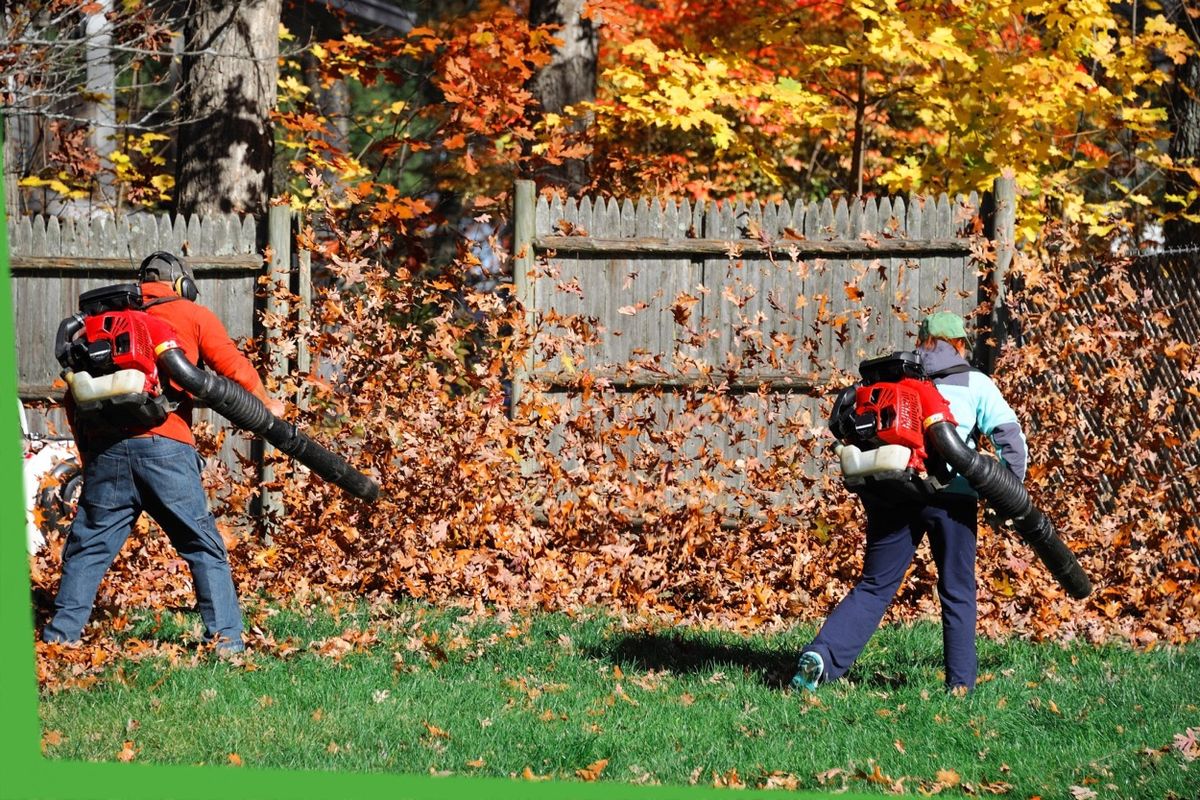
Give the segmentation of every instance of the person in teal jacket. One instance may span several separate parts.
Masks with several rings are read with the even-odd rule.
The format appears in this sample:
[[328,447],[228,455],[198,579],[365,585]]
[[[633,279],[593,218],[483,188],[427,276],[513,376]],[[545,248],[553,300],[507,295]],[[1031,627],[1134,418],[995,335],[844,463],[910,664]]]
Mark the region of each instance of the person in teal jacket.
[[[923,537],[928,534],[938,576],[937,589],[941,606],[946,687],[959,693],[973,689],[977,678],[976,629],[976,579],[975,572],[978,496],[963,477],[957,475],[943,488],[922,501],[889,502],[863,497],[867,515],[866,548],[861,579],[829,616],[814,639],[802,649],[793,687],[811,690],[846,673],[868,643],[900,585]],[[974,448],[979,436],[988,435],[1003,463],[1022,481],[1027,467],[1027,443],[1016,415],[991,379],[968,364],[970,342],[962,317],[949,312],[934,313],[920,322],[917,350],[926,373],[949,404],[960,438]]]

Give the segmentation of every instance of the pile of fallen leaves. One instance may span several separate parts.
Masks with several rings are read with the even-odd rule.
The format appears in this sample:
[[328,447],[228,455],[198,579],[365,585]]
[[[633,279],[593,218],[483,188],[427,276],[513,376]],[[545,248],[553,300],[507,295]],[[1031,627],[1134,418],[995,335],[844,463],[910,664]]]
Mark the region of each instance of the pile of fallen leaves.
[[[364,504],[285,461],[269,489],[280,493],[287,513],[273,522],[270,540],[232,533],[244,520],[255,487],[212,472],[211,489],[240,589],[283,599],[302,594],[407,597],[514,608],[558,609],[594,605],[681,621],[746,629],[821,619],[852,586],[861,565],[862,517],[858,501],[840,486],[818,418],[790,419],[786,437],[748,463],[730,464],[718,442],[732,420],[750,421],[781,410],[767,393],[732,394],[716,383],[679,391],[678,414],[667,420],[648,416],[646,400],[659,390],[621,391],[582,370],[576,390],[555,396],[528,385],[510,416],[507,380],[532,341],[523,311],[499,294],[478,294],[444,274],[431,279],[374,262],[345,239],[328,265],[335,278],[297,332],[309,342],[318,362],[311,374],[294,377],[295,419],[317,438],[381,482],[379,502]],[[1138,266],[1113,260],[1080,266],[1066,255],[1017,263],[1021,341],[1004,349],[995,378],[1026,426],[1032,461],[1027,484],[1096,585],[1085,602],[1069,599],[1011,530],[980,528],[980,628],[986,635],[1126,640],[1137,645],[1188,641],[1200,634],[1200,536],[1193,494],[1197,433],[1185,413],[1197,394],[1200,358],[1178,324],[1188,308],[1167,304]],[[99,607],[110,609],[187,607],[192,602],[188,572],[152,525],[134,534],[100,590]],[[938,615],[933,563],[924,545],[888,616],[897,621]],[[33,561],[34,586],[44,600],[56,589],[61,536],[51,542]],[[567,320],[561,327],[562,348],[589,348],[595,331]]]

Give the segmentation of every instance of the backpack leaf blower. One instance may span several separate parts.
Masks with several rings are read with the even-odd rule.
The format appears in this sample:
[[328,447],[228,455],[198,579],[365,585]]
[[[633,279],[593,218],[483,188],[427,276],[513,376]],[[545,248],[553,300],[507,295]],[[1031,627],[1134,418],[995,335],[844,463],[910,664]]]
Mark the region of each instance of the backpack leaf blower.
[[162,423],[170,412],[168,378],[240,428],[257,435],[310,468],[313,472],[358,498],[374,502],[379,493],[379,485],[288,422],[270,413],[259,399],[233,381],[192,364],[174,338],[176,334],[169,324],[144,312],[140,287],[135,284],[121,284],[85,292],[80,298],[80,313],[62,320],[56,335],[55,355],[62,367],[81,422],[93,414],[119,426],[147,429]]
[[829,426],[842,445],[838,448],[847,488],[865,498],[889,500],[921,500],[945,486],[956,471],[1003,519],[1013,521],[1013,526],[1070,596],[1081,600],[1091,593],[1091,583],[1071,551],[1060,539],[1051,520],[1036,508],[1021,481],[997,460],[970,448],[959,436],[947,402],[926,377],[918,354],[902,351],[860,363],[862,382],[839,392]]

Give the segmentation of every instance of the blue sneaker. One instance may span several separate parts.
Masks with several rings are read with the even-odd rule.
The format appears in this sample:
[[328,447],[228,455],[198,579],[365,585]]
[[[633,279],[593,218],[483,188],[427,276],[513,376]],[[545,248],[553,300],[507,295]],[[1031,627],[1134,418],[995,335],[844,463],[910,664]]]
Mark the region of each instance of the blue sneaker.
[[824,672],[824,663],[822,658],[817,652],[807,651],[801,654],[798,664],[798,670],[791,682],[792,687],[796,689],[806,689],[810,691],[815,691]]

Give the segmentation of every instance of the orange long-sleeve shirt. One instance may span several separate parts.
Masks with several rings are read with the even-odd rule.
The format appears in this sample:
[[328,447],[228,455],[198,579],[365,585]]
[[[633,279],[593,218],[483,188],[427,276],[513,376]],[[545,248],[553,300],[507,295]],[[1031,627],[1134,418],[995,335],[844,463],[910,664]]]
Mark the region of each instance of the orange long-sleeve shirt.
[[[261,400],[267,401],[265,389],[255,369],[231,339],[220,319],[208,308],[175,295],[169,285],[161,282],[148,282],[141,285],[144,300],[147,305],[161,298],[172,298],[149,306],[147,313],[168,323],[175,330],[175,339],[193,365],[202,363],[210,369],[236,382]],[[195,440],[191,430],[192,404],[190,396],[186,397],[162,424],[148,429],[126,429],[121,437],[159,435],[195,446]],[[67,403],[67,413],[81,451],[88,449],[88,431],[75,429],[72,403]],[[110,431],[98,435],[103,439],[113,438]]]

